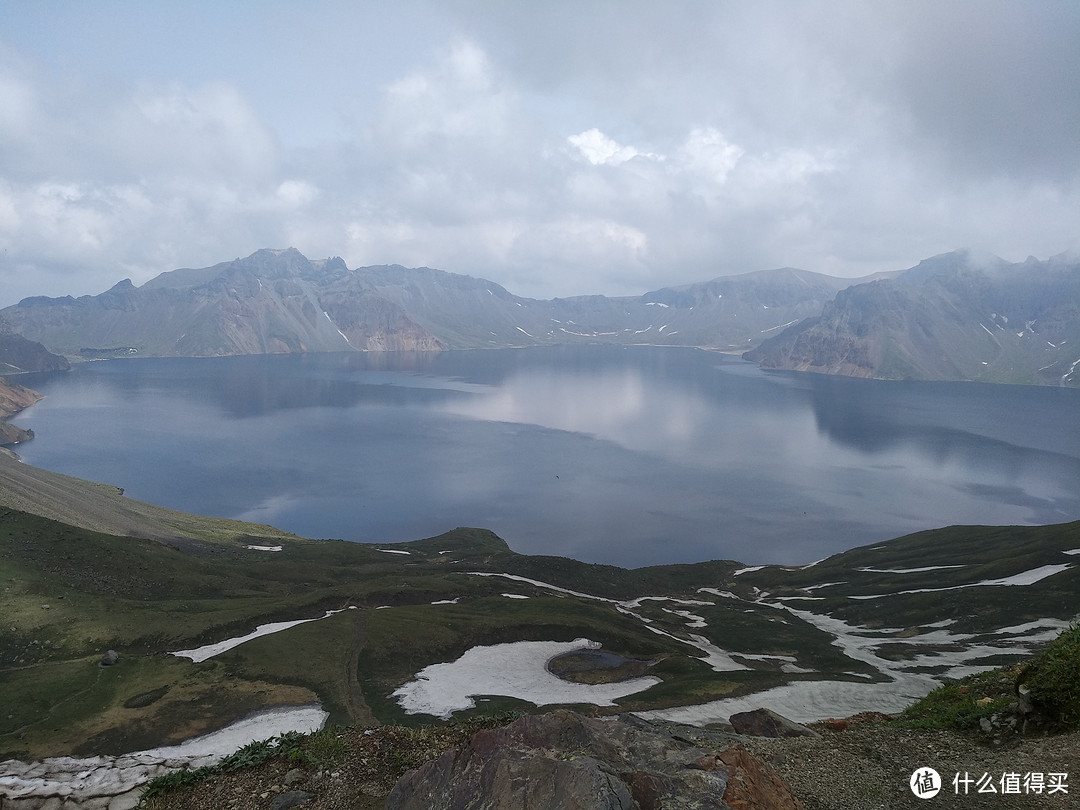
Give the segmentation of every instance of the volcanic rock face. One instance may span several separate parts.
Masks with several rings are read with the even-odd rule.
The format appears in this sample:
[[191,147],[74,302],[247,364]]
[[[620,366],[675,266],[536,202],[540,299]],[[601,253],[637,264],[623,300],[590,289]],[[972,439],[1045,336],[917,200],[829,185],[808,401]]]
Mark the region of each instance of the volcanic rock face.
[[1076,347],[1080,340],[1080,261],[1069,255],[1012,264],[999,259],[980,260],[963,251],[934,257],[891,278],[851,286],[826,305],[819,316],[808,318],[761,343],[743,356],[766,368],[892,379],[953,380],[1080,385],[1080,364]]
[[544,715],[524,717],[505,728],[478,732],[462,750],[452,750],[402,777],[386,801],[386,810],[491,810],[513,806],[541,810],[573,807],[603,810],[693,810],[747,808],[801,810],[802,805],[770,767],[721,734],[695,731],[696,742],[630,716],[602,719],[587,718],[568,711],[556,711]]

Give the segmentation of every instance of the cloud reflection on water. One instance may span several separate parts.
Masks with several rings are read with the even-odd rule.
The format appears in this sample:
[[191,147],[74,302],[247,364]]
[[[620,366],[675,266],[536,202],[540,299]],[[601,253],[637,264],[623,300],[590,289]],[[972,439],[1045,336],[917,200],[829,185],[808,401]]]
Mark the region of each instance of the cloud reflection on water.
[[561,347],[551,349],[409,354],[125,361],[82,367],[47,384],[49,397],[20,420],[39,434],[24,450],[29,463],[129,487],[131,497],[197,512],[266,521],[303,535],[385,542],[436,534],[459,525],[485,526],[498,532],[520,551],[634,565],[728,557],[748,562],[808,562],[839,550],[949,523],[1038,523],[1080,518],[1080,427],[1071,416],[1080,411],[1080,392],[1006,387],[893,383],[762,372],[738,360],[701,351],[657,348]]

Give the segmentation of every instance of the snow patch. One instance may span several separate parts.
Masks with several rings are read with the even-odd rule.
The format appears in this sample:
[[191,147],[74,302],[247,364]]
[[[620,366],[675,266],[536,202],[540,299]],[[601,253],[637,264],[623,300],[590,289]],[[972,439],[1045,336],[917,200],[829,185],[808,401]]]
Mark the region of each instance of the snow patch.
[[319,705],[285,708],[274,708],[250,715],[214,732],[187,740],[177,745],[156,748],[118,756],[103,756],[81,759],[66,757],[51,758],[40,762],[5,761],[0,779],[0,804],[33,807],[90,807],[130,808],[136,806],[143,786],[152,779],[171,771],[211,766],[254,740],[261,740],[279,736],[288,732],[312,733],[322,728],[328,715]]
[[254,631],[244,636],[231,638],[220,642],[193,649],[171,652],[172,656],[189,658],[195,663],[199,663],[236,647],[242,644],[259,637],[283,631],[298,625],[326,618],[337,613],[344,612],[343,609],[327,611],[323,616],[315,618],[281,622],[276,622],[259,625]]
[[602,645],[589,639],[581,638],[571,642],[528,641],[473,647],[455,661],[431,665],[417,673],[416,679],[405,684],[392,693],[407,714],[429,714],[448,720],[454,712],[475,707],[477,696],[496,695],[512,697],[528,701],[538,706],[569,703],[586,703],[599,706],[613,706],[615,700],[644,690],[659,683],[659,678],[648,676],[610,684],[581,684],[564,681],[547,670],[546,663],[555,656],[583,649],[598,649]]
[[1033,584],[1063,571],[1072,568],[1072,564],[1057,564],[1044,566],[1007,577],[948,587],[905,590],[887,594],[882,594],[858,596],[848,596],[852,599],[861,600],[883,598],[892,595],[937,592],[975,587],[990,586],[1023,586]]
[[864,572],[885,573],[915,573],[935,570],[952,569],[966,567],[966,565],[939,565],[935,566],[931,566],[901,569],[884,569],[869,567],[862,567],[855,570]]
[[711,594],[722,598],[739,599],[740,597],[728,591],[722,591],[718,589],[704,587],[696,590],[700,593],[702,592]]
[[763,569],[766,566],[762,565],[757,566],[753,566],[741,568],[731,573],[734,577],[742,574],[751,572]]

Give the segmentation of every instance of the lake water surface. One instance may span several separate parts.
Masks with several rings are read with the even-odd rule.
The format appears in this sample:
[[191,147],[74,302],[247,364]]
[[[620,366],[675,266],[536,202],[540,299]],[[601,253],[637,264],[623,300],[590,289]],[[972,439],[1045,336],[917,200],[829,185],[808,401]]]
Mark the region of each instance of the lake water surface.
[[18,380],[48,397],[13,420],[38,436],[17,450],[29,464],[124,487],[130,497],[190,512],[269,523],[308,537],[389,542],[432,536],[457,526],[483,526],[498,532],[516,551],[632,566],[726,558],[751,563],[805,563],[854,546],[953,523],[1006,524],[1050,523],[1080,518],[1080,390],[971,384],[887,382],[761,371],[739,359],[694,349],[598,346],[449,352],[294,355],[221,358],[116,360],[83,364],[66,373],[26,376]]

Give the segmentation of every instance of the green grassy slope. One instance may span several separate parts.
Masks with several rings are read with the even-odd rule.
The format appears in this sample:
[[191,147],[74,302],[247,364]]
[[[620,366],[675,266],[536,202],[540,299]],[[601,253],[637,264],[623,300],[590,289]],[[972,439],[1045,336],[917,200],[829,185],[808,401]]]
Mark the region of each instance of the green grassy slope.
[[300,539],[294,535],[266,525],[205,517],[181,512],[125,498],[119,488],[52,472],[21,463],[15,454],[0,447],[0,504],[82,528],[123,536],[132,536],[176,542],[181,539],[216,542],[248,537],[251,543],[274,542],[282,538]]
[[[953,527],[846,552],[807,568],[771,567],[744,572],[731,560],[629,570],[560,558],[519,556],[488,530],[464,529],[391,547],[299,539],[266,527],[182,515],[124,499],[115,489],[41,472],[6,459],[0,467],[0,572],[0,758],[125,752],[206,732],[261,706],[320,701],[336,723],[423,722],[431,717],[405,715],[390,694],[427,665],[454,660],[472,646],[522,640],[568,641],[587,636],[615,652],[652,660],[661,684],[620,701],[618,710],[656,708],[708,701],[802,679],[881,681],[887,676],[874,663],[849,657],[814,617],[826,614],[866,628],[907,628],[882,643],[894,653],[944,619],[967,634],[987,634],[1034,619],[1069,619],[1080,611],[1080,585],[1068,551],[1080,548],[1080,523],[1031,528]],[[167,654],[244,635],[265,622],[319,618],[328,610],[352,609],[259,638],[198,664]],[[1053,575],[1027,586],[958,587],[1048,566],[1057,565]],[[701,643],[735,654],[749,669],[717,673],[704,663]],[[15,508],[29,500],[43,512],[80,513],[81,526]],[[492,697],[484,710],[530,707],[514,697]],[[105,669],[96,664],[108,648],[120,652],[121,664]],[[281,553],[250,550],[251,544],[282,546]],[[960,566],[912,573],[906,569],[946,565]]]

